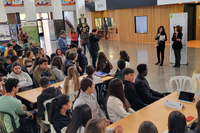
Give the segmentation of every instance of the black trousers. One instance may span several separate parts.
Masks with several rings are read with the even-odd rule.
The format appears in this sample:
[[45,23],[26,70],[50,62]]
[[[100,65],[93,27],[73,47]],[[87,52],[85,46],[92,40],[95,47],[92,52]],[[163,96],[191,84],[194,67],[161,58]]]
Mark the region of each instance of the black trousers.
[[181,49],[174,49],[175,60],[175,64],[176,66],[180,66],[181,56]]
[[[165,48],[165,44],[159,44],[159,46],[157,46],[157,58],[159,63],[163,64],[164,60],[164,54]],[[160,59],[160,53],[161,55],[161,62]]]

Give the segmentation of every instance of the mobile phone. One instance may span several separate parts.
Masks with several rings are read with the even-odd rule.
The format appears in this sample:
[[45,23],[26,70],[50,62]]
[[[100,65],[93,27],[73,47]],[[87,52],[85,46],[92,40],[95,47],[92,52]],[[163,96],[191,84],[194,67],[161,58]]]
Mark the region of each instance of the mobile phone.
[[194,117],[190,116],[189,115],[186,119],[186,121],[190,122],[190,121],[194,119]]

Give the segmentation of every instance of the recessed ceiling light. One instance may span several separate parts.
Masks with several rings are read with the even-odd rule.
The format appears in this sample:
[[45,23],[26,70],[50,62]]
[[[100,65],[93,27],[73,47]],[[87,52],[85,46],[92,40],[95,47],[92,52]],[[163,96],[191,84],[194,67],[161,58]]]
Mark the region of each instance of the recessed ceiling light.
[[195,1],[195,3],[198,3],[198,1]]

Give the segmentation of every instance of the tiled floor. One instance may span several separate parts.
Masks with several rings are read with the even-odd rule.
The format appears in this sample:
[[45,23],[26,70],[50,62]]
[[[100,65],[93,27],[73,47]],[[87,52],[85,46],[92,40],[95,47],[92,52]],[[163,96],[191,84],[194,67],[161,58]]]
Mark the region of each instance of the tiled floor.
[[[100,51],[106,52],[105,53],[113,65],[113,70],[110,72],[113,73],[116,69],[116,63],[119,57],[119,54],[118,56],[120,50],[126,50],[128,53],[130,57],[130,65],[135,71],[135,77],[137,76],[137,72],[136,68],[138,64],[142,63],[146,63],[148,66],[148,74],[146,78],[147,78],[152,89],[162,92],[169,92],[176,91],[171,89],[169,83],[169,79],[174,76],[178,76],[182,75],[191,77],[195,74],[200,73],[200,48],[188,47],[188,66],[183,65],[179,68],[173,68],[173,64],[170,64],[169,61],[170,53],[170,49],[169,45],[166,45],[165,54],[165,59],[164,64],[161,68],[161,66],[156,66],[155,63],[157,62],[156,51],[154,44],[149,43],[127,42],[119,41],[107,40],[101,39],[99,45],[100,43]],[[52,51],[56,51],[55,50],[58,46],[57,42],[52,42]],[[89,64],[91,64],[91,59],[89,56],[88,49],[87,51],[87,57],[89,61]],[[70,44],[70,40],[68,38],[67,40],[68,44]],[[194,44],[197,45],[199,44]],[[186,88],[188,87],[187,85]]]

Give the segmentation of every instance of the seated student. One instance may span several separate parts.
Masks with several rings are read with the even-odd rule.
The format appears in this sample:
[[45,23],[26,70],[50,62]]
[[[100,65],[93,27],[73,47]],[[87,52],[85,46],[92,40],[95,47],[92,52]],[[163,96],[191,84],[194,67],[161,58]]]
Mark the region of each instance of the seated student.
[[13,38],[11,41],[11,43],[13,46],[13,51],[14,49],[17,53],[17,56],[22,56],[23,52],[23,49],[20,45],[19,46]]
[[127,99],[125,98],[124,89],[123,83],[121,79],[114,79],[109,82],[109,84],[108,91],[106,99],[106,104],[109,117],[112,122],[115,122],[135,112],[134,110],[130,108],[130,105]]
[[[37,125],[34,116],[30,113],[26,111],[23,110],[21,101],[15,98],[14,98],[16,93],[17,93],[19,88],[18,86],[19,80],[17,79],[13,79],[11,78],[6,81],[5,86],[7,93],[3,96],[0,97],[0,101],[1,105],[0,107],[0,111],[9,113],[10,114],[14,117],[14,121],[17,129],[20,133],[24,131],[22,131],[23,126],[20,126],[20,124],[21,120],[20,120],[18,115],[24,115],[31,116],[32,119],[30,123],[26,123],[32,126],[29,128],[33,130],[33,133],[36,133],[37,131]],[[5,124],[7,132],[13,132],[13,127],[11,126],[12,124],[10,118],[11,117],[5,116],[4,119]]]
[[[9,54],[10,56],[12,54],[16,55],[17,56],[17,54],[15,50],[13,50],[13,47],[12,44],[8,44],[7,47],[6,51],[4,52],[4,56],[7,56]],[[10,52],[8,53],[8,51]],[[10,49],[11,49],[11,50]],[[9,50],[10,50],[10,51]]]
[[53,59],[56,55],[56,53],[52,53],[50,56],[51,58],[51,63]]
[[[6,67],[7,72],[10,73],[12,72],[11,67],[12,69],[12,64],[15,62],[19,62],[19,57],[17,56],[11,56],[11,61],[12,63]],[[27,68],[24,66],[20,66],[22,67],[22,71],[28,73],[29,75]]]
[[49,77],[51,83],[55,83],[55,79],[56,80],[54,75],[50,68],[48,68],[48,62],[47,58],[43,58],[45,57],[41,58],[40,57],[39,64],[35,69],[33,73],[33,80],[36,87],[39,87],[39,81],[41,77],[45,76]]
[[114,73],[114,78],[118,78],[122,80],[124,80],[124,76],[123,72],[122,72],[125,67],[125,61],[122,59],[121,59],[117,61],[117,67],[118,71],[116,71],[115,75]]
[[100,52],[98,53],[97,64],[97,71],[101,71],[106,73],[110,73],[110,70],[114,67],[112,65],[104,53],[105,52]]
[[19,85],[18,83],[19,87],[19,92],[25,91],[33,88],[33,82],[30,76],[28,76],[30,75],[26,73],[21,70],[21,66],[22,67],[20,63],[18,62],[14,62],[12,65],[12,71],[10,75],[9,74],[8,78],[15,78],[19,80]]
[[186,133],[187,131],[186,117],[180,112],[178,111],[173,111],[169,114],[168,121],[168,130],[163,133]]
[[92,117],[95,118],[99,118],[103,119],[106,123],[106,125],[110,125],[110,121],[108,120],[103,112],[100,107],[94,94],[93,95],[95,88],[94,80],[93,82],[92,79],[88,78],[84,78],[81,82],[81,86],[79,90],[79,93],[75,101],[74,102],[73,107],[73,111],[78,105],[82,104],[86,104],[89,105],[92,111]]
[[6,63],[6,59],[2,56],[1,55],[1,50],[0,53],[0,62],[4,63],[5,61]]
[[4,91],[3,88],[4,90],[3,85],[4,79],[3,78],[4,76],[1,72],[0,75],[0,96],[4,95]]
[[[102,119],[96,118],[97,119],[92,119],[87,122],[86,126],[85,131],[84,133],[108,133],[106,129],[106,125],[104,121]],[[116,129],[117,130],[112,133],[123,133],[123,127],[120,125],[118,125]]]
[[81,72],[82,71],[81,67],[77,64],[76,63],[77,57],[77,53],[73,52],[74,53],[70,53],[69,56],[69,60],[65,66],[65,73],[64,71],[65,75],[68,75],[67,71],[68,73],[68,68],[72,66],[75,66],[76,67],[78,72]]
[[140,126],[138,132],[139,133],[158,133],[158,131],[155,125],[150,121],[144,121]]
[[0,73],[1,73],[5,76],[6,76],[8,72],[7,71],[4,66],[2,62],[0,62]]
[[5,57],[6,61],[6,62],[3,63],[4,67],[5,70],[9,64],[10,66],[11,62],[11,56],[7,56]]
[[62,60],[59,56],[55,56],[52,61],[51,64],[51,69],[54,75],[55,75],[56,81],[56,82],[60,82],[63,81],[66,76],[64,74],[62,64]]
[[35,42],[32,41],[30,44],[31,47],[30,48],[31,52],[32,51],[35,56],[36,56],[36,55],[38,52],[38,48],[36,46]]
[[71,43],[69,47],[71,48],[65,52],[66,61],[65,62],[65,66],[69,60],[69,54],[75,52],[76,52],[77,46],[76,44],[72,43],[72,45]]
[[78,56],[77,63],[78,61],[80,68],[81,66],[82,71],[80,72],[80,76],[82,76],[84,74],[85,68],[88,64],[88,62],[87,57],[83,54],[82,49],[83,48],[78,48],[77,50]]
[[69,95],[74,92],[79,90],[81,81],[82,80],[81,76],[80,78],[76,68],[73,66],[71,66],[68,70],[68,75],[65,79],[63,83],[63,88],[62,86],[63,94]]
[[86,73],[88,76],[87,77],[92,79],[93,80],[95,84],[103,83],[103,80],[99,77],[94,75],[94,73],[95,71],[93,66],[89,65],[87,66],[86,67]]
[[26,51],[30,51],[30,47],[25,47],[24,50],[23,54],[24,53],[22,57],[23,58],[27,57],[26,53],[28,52]]
[[120,50],[119,59],[121,59],[125,60],[126,66],[126,67],[130,67],[129,60],[130,62],[130,58],[127,52],[123,50],[121,52]]
[[43,57],[48,59],[48,64],[50,64],[51,60],[49,56],[44,53],[44,49],[43,48],[39,48],[38,51],[38,57],[42,58]]
[[[192,124],[190,129],[196,131],[194,132],[199,133],[200,131],[200,100],[199,100],[196,105],[197,112],[198,116],[198,118],[197,122],[195,122]],[[192,133],[192,131],[190,132]],[[187,133],[188,133],[188,132],[187,131]]]
[[0,48],[1,54],[1,56],[6,56],[4,54],[6,50],[7,44],[7,43],[3,41],[1,44]]
[[124,91],[126,99],[128,100],[130,104],[132,109],[136,111],[137,111],[142,108],[146,106],[144,104],[138,95],[135,89],[133,81],[134,81],[134,70],[130,68],[126,67],[128,68],[124,68],[123,72],[125,79],[126,80],[123,80],[124,87]]
[[[50,88],[50,84],[51,86],[49,78],[45,76],[43,77],[41,77],[39,82],[40,88],[41,86],[43,90],[42,92],[37,98],[37,108],[38,106],[37,116],[39,119],[38,118],[37,120],[39,125],[41,124],[41,120],[40,119],[45,120],[44,115],[45,108],[43,104],[45,101],[56,97],[61,94],[62,94],[62,93],[59,88],[51,87]],[[48,130],[48,126],[47,128],[45,124],[45,128],[44,128],[46,132]],[[49,109],[49,105],[47,105],[47,109]]]
[[71,120],[71,114],[70,110],[72,106],[72,103],[70,97],[67,95],[62,94],[60,95],[51,101],[51,103],[49,111],[49,121],[52,125],[53,123],[54,130],[55,128],[56,133],[61,133],[61,129],[64,127],[66,127],[70,124]]
[[[86,104],[80,104],[82,105],[78,105],[74,110],[72,116],[72,120],[70,124],[69,123],[68,127],[64,127],[61,131],[61,133],[84,133],[84,130],[87,123],[91,118],[92,120],[92,113],[90,107]],[[106,133],[115,133],[119,128],[119,126],[116,126],[114,130],[110,129],[106,129]]]
[[23,65],[26,67],[31,67],[32,66],[34,61],[33,62],[34,58],[34,55],[32,51],[27,51],[26,54],[26,56],[23,60]]
[[30,75],[33,75],[33,73],[37,65],[39,65],[39,61],[40,57],[36,57],[34,60],[34,62],[32,66],[31,67],[28,72],[29,72]]
[[147,70],[147,65],[145,64],[141,64],[137,66],[137,70],[139,74],[138,75],[134,82],[136,91],[140,98],[141,98],[142,102],[146,104],[150,104],[164,97],[166,95],[161,93],[160,93],[151,89],[148,82],[145,78],[147,76],[148,68]]
[[56,55],[60,57],[61,57],[63,63],[64,61],[65,63],[66,58],[64,54],[62,52],[60,48],[56,49]]

